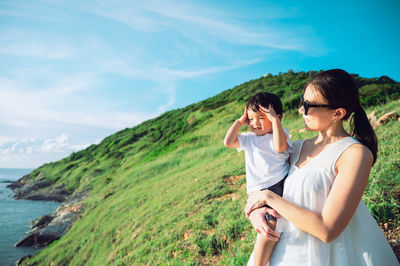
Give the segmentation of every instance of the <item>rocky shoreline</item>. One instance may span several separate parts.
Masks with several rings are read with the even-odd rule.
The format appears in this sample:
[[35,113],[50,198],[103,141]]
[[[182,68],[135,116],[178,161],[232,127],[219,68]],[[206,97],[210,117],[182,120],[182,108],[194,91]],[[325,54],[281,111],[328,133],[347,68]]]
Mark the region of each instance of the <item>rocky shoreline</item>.
[[70,194],[66,190],[64,184],[54,186],[51,182],[44,179],[43,178],[29,183],[26,180],[27,175],[21,179],[6,186],[14,191],[14,199],[35,200],[54,201],[58,202],[62,202],[66,200],[66,197]]
[[[25,181],[27,176],[19,180],[10,184],[7,187],[14,190],[14,199],[34,200],[55,201],[61,203],[59,207],[53,212],[38,218],[30,222],[31,231],[22,239],[15,244],[16,247],[33,247],[38,248],[45,247],[65,234],[79,217],[84,208],[82,201],[88,196],[89,189],[77,191],[72,194],[68,193],[64,185],[55,185],[48,181],[41,179],[29,183]],[[16,264],[18,265],[26,258],[31,256],[27,256],[20,259]]]

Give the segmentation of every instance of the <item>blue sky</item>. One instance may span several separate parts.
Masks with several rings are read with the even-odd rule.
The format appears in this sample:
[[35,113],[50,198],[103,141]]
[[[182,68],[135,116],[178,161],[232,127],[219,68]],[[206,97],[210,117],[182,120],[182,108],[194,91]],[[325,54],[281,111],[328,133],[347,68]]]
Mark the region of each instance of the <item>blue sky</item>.
[[166,111],[200,101],[251,79],[259,78],[266,73],[286,72],[290,69],[300,71],[340,68],[365,77],[378,77],[384,74],[400,82],[400,44],[399,1],[206,1],[125,1],[117,0],[59,1],[1,0],[0,8],[0,167],[37,167],[46,162],[55,161],[102,139],[119,130],[157,116]]

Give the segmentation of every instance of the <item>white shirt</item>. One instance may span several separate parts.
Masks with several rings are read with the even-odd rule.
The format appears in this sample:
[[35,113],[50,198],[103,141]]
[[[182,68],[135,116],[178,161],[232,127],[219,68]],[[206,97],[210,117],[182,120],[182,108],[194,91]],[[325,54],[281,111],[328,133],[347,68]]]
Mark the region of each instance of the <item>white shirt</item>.
[[289,155],[293,148],[289,140],[289,135],[287,130],[284,130],[288,144],[288,149],[281,153],[275,152],[273,141],[273,133],[261,136],[257,136],[252,132],[243,133],[238,135],[238,139],[240,146],[237,151],[245,150],[246,172],[247,193],[248,193],[267,188],[277,183],[287,176],[289,165],[288,161]]

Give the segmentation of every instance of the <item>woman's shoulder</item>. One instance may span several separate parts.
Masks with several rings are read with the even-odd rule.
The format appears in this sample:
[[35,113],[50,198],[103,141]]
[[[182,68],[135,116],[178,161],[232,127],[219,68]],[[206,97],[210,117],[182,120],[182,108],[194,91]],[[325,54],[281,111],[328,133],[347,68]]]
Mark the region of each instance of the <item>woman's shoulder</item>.
[[355,142],[354,142],[346,148],[338,159],[337,164],[338,162],[338,166],[343,165],[341,166],[347,165],[352,166],[358,162],[361,165],[372,165],[373,159],[373,155],[371,151],[369,148],[357,141]]
[[343,156],[345,156],[349,158],[353,158],[351,157],[356,156],[368,157],[373,158],[373,155],[371,151],[368,147],[357,141],[357,142],[352,143],[343,153]]

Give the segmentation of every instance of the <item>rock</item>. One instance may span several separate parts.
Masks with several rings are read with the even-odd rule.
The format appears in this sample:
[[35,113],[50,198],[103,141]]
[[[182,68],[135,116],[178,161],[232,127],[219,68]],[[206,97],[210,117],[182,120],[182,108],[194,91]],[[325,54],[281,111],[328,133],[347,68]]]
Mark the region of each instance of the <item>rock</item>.
[[32,256],[33,255],[28,255],[26,256],[25,256],[18,260],[15,264],[17,266],[21,265],[24,260],[27,259],[31,258]]
[[47,214],[43,216],[30,222],[30,226],[32,229],[36,229],[44,227],[48,225],[55,217],[56,216],[51,214]]
[[[26,181],[31,179],[30,174],[23,176],[22,178],[17,181],[10,182],[13,183],[7,186],[7,187],[11,189],[14,189],[19,188],[27,184],[28,182]],[[44,177],[43,174],[41,174],[39,179],[42,179]]]
[[25,185],[26,183],[20,180],[19,181],[11,182],[11,184],[7,185],[7,188],[13,189],[13,190],[21,187]]
[[[0,183],[12,183],[10,185],[14,183],[14,181],[5,180],[1,180],[3,181],[0,181]],[[8,184],[7,188],[9,186]]]
[[89,189],[81,191],[79,191],[65,198],[66,199],[53,213],[45,215],[35,220],[30,223],[32,230],[27,236],[15,244],[16,247],[43,247],[48,245],[62,236],[70,229],[73,224],[79,217],[84,207],[81,201],[87,197]]
[[383,115],[373,123],[373,127],[374,129],[386,123],[390,120],[395,120],[400,117],[400,115],[393,111],[388,113],[387,113]]
[[88,196],[88,192],[91,190],[87,187],[83,189],[75,192],[67,197],[65,201],[66,201],[66,203],[71,205],[72,204],[78,203],[84,200]]
[[371,113],[367,115],[368,119],[370,122],[371,123],[375,122],[376,118],[376,113],[377,112],[373,111]]
[[[65,208],[58,208],[55,213],[49,215],[45,215],[33,222],[32,225],[34,226],[32,231],[24,238],[15,244],[16,247],[42,247],[46,246],[54,241],[58,239],[65,234],[77,219],[82,208],[71,208],[70,206]],[[68,210],[64,209],[68,208]]]
[[64,201],[69,194],[66,190],[64,184],[59,185],[55,186],[50,186],[53,184],[49,181],[43,180],[38,180],[28,184],[26,184],[16,189],[15,188],[15,193],[14,197],[17,199],[36,200],[55,201],[60,202]]
[[[47,180],[41,179],[40,180],[36,180],[30,183],[19,182],[19,180],[16,185],[18,187],[19,187],[16,191],[17,194],[23,195],[32,191],[40,189],[51,185],[51,182]],[[11,185],[10,187],[12,188]]]
[[65,199],[70,193],[67,192],[63,184],[58,185],[54,185],[54,181],[49,180],[42,171],[36,176],[34,181],[30,181],[33,177],[29,175],[31,174],[26,175],[19,180],[7,186],[9,188],[14,189],[14,198],[18,199],[35,200],[55,201],[60,202],[64,201]]
[[30,233],[29,235],[21,240],[15,244],[15,247],[36,247],[34,248],[44,247],[56,240],[60,237],[57,233],[52,234],[46,231],[38,231],[36,232]]

